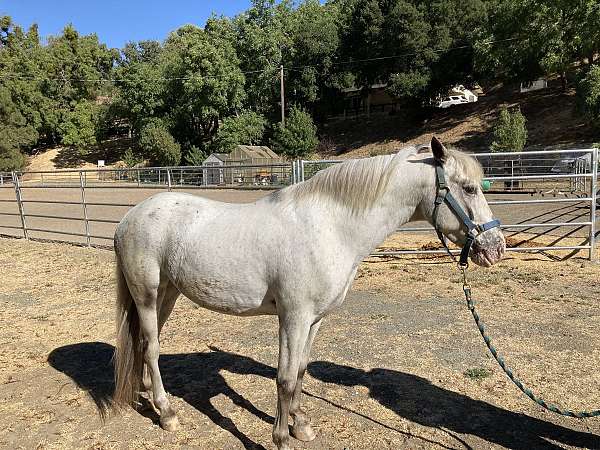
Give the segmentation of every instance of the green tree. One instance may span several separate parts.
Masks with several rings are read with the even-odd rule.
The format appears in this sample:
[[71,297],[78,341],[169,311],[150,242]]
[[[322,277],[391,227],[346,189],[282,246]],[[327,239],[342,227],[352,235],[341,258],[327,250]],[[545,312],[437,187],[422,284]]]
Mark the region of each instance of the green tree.
[[194,166],[201,166],[206,159],[207,158],[207,154],[199,148],[193,145],[188,152],[185,157],[185,161],[187,165]]
[[34,127],[28,124],[26,119],[19,110],[18,106],[13,101],[8,88],[0,86],[0,170],[4,171],[17,170],[23,168],[26,160],[20,149],[29,148],[37,142],[38,134]]
[[62,136],[62,144],[66,146],[72,147],[81,155],[85,155],[91,147],[97,144],[102,131],[102,124],[104,108],[91,101],[81,101],[75,105],[72,111],[66,112],[63,122],[58,126]]
[[[413,1],[409,0],[338,0],[337,4],[340,12],[339,31],[341,43],[338,57],[349,62],[343,66],[343,72],[349,72],[355,76],[356,87],[370,88],[373,84],[387,84],[387,90],[396,97],[411,101],[414,106],[459,82],[464,83],[473,72],[473,52],[468,48],[481,33],[481,28],[486,22],[488,1],[480,0]],[[357,64],[349,64],[354,60]]]
[[131,148],[127,148],[127,150],[123,153],[122,158],[122,159],[126,166],[130,168],[134,167],[143,162],[143,157],[135,153],[134,152]]
[[[575,62],[582,61],[588,56],[592,61],[600,48],[600,33],[597,28],[600,23],[600,8],[597,1],[590,0],[497,0],[492,3],[488,22],[477,46],[477,67],[489,76],[512,80],[533,80],[539,77],[555,73],[559,75],[564,89],[567,85],[567,73]],[[495,45],[487,45],[484,41],[504,41]]]
[[306,156],[315,151],[319,141],[317,137],[317,128],[314,123],[310,114],[298,106],[293,106],[290,110],[285,127],[280,124],[277,124],[271,144],[274,150],[279,153],[293,158]]
[[511,111],[507,108],[501,110],[498,121],[494,129],[493,136],[493,141],[491,145],[491,151],[496,152],[518,152],[522,151],[525,145],[527,138],[526,120],[519,108]]
[[589,121],[597,127],[600,127],[600,66],[594,66],[580,82],[577,87],[577,96],[579,109]]
[[[279,86],[277,82],[280,66],[288,62],[283,55],[288,54],[293,45],[290,30],[290,22],[293,10],[290,0],[285,0],[275,4],[274,0],[253,0],[252,5],[247,11],[239,15],[228,25],[232,31],[228,34],[233,38],[232,43],[239,58],[241,71],[251,72],[245,79],[246,105],[262,114],[274,113],[279,99]],[[214,26],[209,23],[206,27],[213,30]]]
[[180,145],[174,139],[165,125],[159,120],[153,120],[147,124],[141,129],[138,143],[143,153],[144,157],[148,158],[153,165],[164,166],[173,166],[178,165],[181,159],[181,154]]
[[170,34],[165,44],[162,59],[164,66],[164,76],[168,79],[165,94],[169,102],[168,120],[173,124],[171,130],[179,143],[186,147],[194,145],[201,147],[211,140],[218,128],[219,120],[233,114],[242,107],[244,96],[244,76],[239,67],[239,62],[234,49],[230,43],[194,26],[187,25]]
[[232,116],[224,119],[220,126],[210,147],[213,152],[229,153],[238,145],[256,145],[262,142],[267,122],[265,118],[256,112],[246,111],[236,116]]
[[166,83],[164,79],[164,69],[161,64],[162,47],[157,41],[142,41],[138,43],[128,43],[123,50],[123,56],[119,66],[116,71],[117,85],[118,89],[115,101],[117,114],[128,119],[131,131],[138,132],[147,119],[153,117],[159,117],[165,114]]

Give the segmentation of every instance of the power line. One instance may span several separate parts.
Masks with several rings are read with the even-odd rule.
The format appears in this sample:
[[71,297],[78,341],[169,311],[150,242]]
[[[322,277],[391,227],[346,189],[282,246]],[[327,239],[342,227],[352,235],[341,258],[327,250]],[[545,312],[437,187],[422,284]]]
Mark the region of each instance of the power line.
[[[41,77],[25,76],[10,74],[0,74],[0,79],[15,79],[27,81],[48,81],[93,82],[124,82],[131,81],[131,79],[123,78],[83,78],[61,77]],[[194,79],[193,75],[185,77],[150,77],[149,79],[160,81],[188,81]],[[241,74],[246,75],[251,74],[264,73],[270,71],[277,72],[279,68],[268,68],[270,69],[265,69],[250,71],[242,71]],[[226,76],[204,76],[203,79],[220,79]]]
[[[473,44],[453,47],[445,49],[426,49],[419,51],[407,53],[388,56],[375,57],[371,58],[344,61],[331,63],[330,66],[345,65],[350,65],[360,63],[404,58],[411,56],[415,56],[426,52],[441,53],[464,49],[473,48]],[[492,45],[498,43],[518,40],[518,38],[508,38],[499,40],[485,41],[478,44],[479,45]],[[324,63],[320,64],[300,66],[287,68],[286,70],[291,70],[298,71],[307,68],[312,68],[321,67],[325,65]]]
[[[349,65],[404,58],[421,54],[426,52],[441,53],[464,49],[473,48],[474,44],[470,44],[444,49],[426,49],[419,51],[401,54],[369,58],[334,62],[328,65],[333,66]],[[9,74],[1,74],[0,79],[15,79],[27,81],[52,81],[91,82],[105,83],[112,82],[126,82],[132,80],[124,78],[81,78],[59,77],[38,77]],[[194,79],[193,75],[186,77],[153,77],[149,79],[159,81],[188,81]],[[242,71],[241,74],[246,75],[270,72],[277,73],[280,69],[278,66],[264,69],[248,71]],[[285,71],[299,71],[310,68],[316,68],[326,66],[322,62],[321,64],[297,66],[284,68]],[[509,38],[505,39],[486,41],[477,45],[493,45],[499,43],[518,40],[518,38]],[[224,78],[224,76],[205,76],[204,79],[219,79]]]

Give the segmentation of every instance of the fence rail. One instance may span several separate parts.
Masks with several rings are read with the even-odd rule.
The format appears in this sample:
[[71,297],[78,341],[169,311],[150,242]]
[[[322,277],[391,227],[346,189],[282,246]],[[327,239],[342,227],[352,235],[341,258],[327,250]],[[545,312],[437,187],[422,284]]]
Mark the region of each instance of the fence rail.
[[[307,180],[320,170],[343,161],[337,160],[324,160],[314,161],[298,160],[293,162],[262,165],[134,168],[126,169],[82,169],[0,173],[0,229],[19,231],[23,237],[29,238],[31,233],[75,237],[86,245],[110,245],[114,228],[127,210],[137,204],[138,199],[131,200],[125,196],[148,190],[245,189],[277,189]],[[598,201],[598,149],[575,149],[571,150],[518,153],[483,153],[474,155],[482,162],[486,179],[493,183],[488,195],[488,202],[496,213],[507,207],[559,207],[556,217],[549,219],[534,216],[526,220],[503,223],[502,228],[506,231],[565,229],[565,235],[586,228],[586,242],[579,245],[547,245],[509,248],[509,251],[588,250],[590,259],[594,257],[596,233],[596,213]],[[375,252],[373,256],[392,256],[418,254],[442,254],[445,250],[431,249],[401,249]],[[430,225],[410,224],[399,229],[401,233],[413,232],[428,233],[434,231]],[[118,202],[106,201],[106,194],[114,188]],[[561,215],[563,209],[568,212],[578,210],[575,218]],[[52,195],[53,199],[41,198],[41,193]],[[80,223],[76,229],[66,223]]]
[[[583,205],[589,209],[588,220],[569,221],[561,220],[561,215],[554,220],[538,222],[504,223],[501,229],[508,230],[566,228],[587,228],[586,244],[578,245],[513,247],[506,250],[514,251],[588,250],[590,260],[595,258],[596,230],[596,211],[600,199],[598,191],[598,148],[543,151],[495,153],[479,153],[473,155],[481,162],[484,169],[485,179],[491,182],[492,186],[490,193],[507,194],[525,194],[532,198],[517,200],[487,200],[493,210],[510,205],[540,205],[563,204]],[[324,168],[343,162],[339,160],[330,160],[310,161],[302,160],[297,163],[298,181],[305,181]],[[443,254],[446,250],[403,249],[399,250],[375,252],[372,256],[397,256],[411,254]],[[433,232],[434,228],[428,225],[419,227],[409,226],[401,227],[397,232]],[[533,195],[552,198],[533,198]]]

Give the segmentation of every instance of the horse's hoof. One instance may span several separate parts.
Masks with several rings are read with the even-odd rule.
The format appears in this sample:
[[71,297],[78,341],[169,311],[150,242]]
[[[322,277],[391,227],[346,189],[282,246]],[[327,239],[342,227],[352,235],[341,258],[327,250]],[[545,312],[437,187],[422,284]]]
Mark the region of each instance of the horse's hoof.
[[303,424],[305,425],[292,426],[291,430],[293,437],[299,440],[304,442],[308,442],[312,441],[316,438],[316,434],[311,425],[309,424]]
[[179,422],[177,417],[174,413],[173,415],[162,418],[161,416],[160,421],[161,427],[165,430],[171,432],[177,431],[180,427]]

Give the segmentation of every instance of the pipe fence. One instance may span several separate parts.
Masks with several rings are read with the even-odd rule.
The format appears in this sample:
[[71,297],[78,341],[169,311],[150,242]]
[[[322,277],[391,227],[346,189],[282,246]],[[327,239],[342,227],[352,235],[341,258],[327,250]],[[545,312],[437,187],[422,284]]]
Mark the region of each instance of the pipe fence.
[[[320,170],[343,161],[337,160],[314,161],[299,160],[288,163],[224,166],[172,167],[43,171],[0,173],[0,233],[25,237],[51,238],[90,245],[111,246],[116,225],[128,210],[157,190],[193,192],[204,189],[246,190],[277,189],[307,180]],[[595,252],[597,206],[600,200],[598,192],[598,149],[576,149],[570,150],[517,153],[483,153],[474,155],[482,162],[486,178],[492,186],[486,195],[495,215],[503,220],[502,227],[506,233],[535,233],[582,237],[585,241],[578,245],[561,245],[559,238],[547,245],[517,245],[508,251],[550,251],[555,250],[588,251],[592,260]],[[444,249],[403,248],[375,252],[373,256],[444,254]],[[399,228],[399,233],[429,233],[435,230],[427,223],[412,223]]]
[[[597,210],[600,205],[600,196],[598,184],[598,148],[564,150],[473,154],[483,165],[486,180],[490,181],[491,187],[486,196],[495,216],[510,218],[502,220],[502,229],[506,232],[514,234],[539,230],[537,234],[542,235],[551,230],[562,229],[564,236],[572,236],[577,232],[585,229],[585,240],[579,245],[559,245],[561,239],[555,240],[552,245],[533,245],[510,247],[506,250],[516,252],[566,250],[576,251],[587,250],[591,260],[595,258]],[[322,160],[318,161],[302,160],[297,162],[294,170],[300,182],[309,179],[319,171],[343,161],[337,160]],[[395,256],[415,254],[446,254],[444,249],[420,249],[399,249],[375,252],[372,256]],[[434,233],[432,225],[424,224],[409,224],[400,228],[397,232]],[[527,208],[546,208],[539,216],[527,217]],[[506,208],[520,208],[522,219],[514,220],[515,213],[507,214]]]

